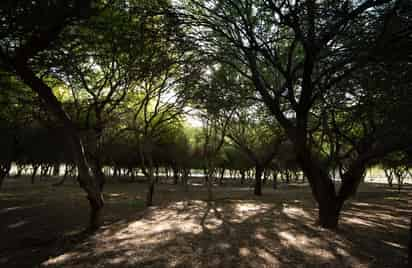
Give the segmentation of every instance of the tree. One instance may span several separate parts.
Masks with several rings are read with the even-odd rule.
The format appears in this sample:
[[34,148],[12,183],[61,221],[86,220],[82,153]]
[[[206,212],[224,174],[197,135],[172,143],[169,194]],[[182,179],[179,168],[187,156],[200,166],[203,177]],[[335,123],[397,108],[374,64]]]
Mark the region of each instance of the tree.
[[[399,119],[399,129],[377,134],[370,119],[367,125],[357,120],[357,128],[339,127],[334,118],[324,119],[324,115],[342,108],[344,113],[354,108],[366,118],[384,101],[394,100],[403,95],[401,90],[394,91],[392,97],[388,99],[382,98],[361,81],[356,80],[356,72],[364,73],[376,64],[374,57],[383,46],[399,39],[407,39],[410,31],[409,23],[403,20],[402,10],[407,10],[408,1],[312,1],[231,1],[217,0],[215,1],[187,1],[183,17],[187,20],[188,32],[196,33],[195,40],[200,40],[205,52],[214,56],[217,60],[233,67],[242,75],[253,83],[255,90],[292,142],[298,163],[310,183],[313,195],[319,206],[319,223],[324,228],[337,228],[339,215],[344,203],[356,190],[369,163],[391,152],[404,148],[409,142],[407,131],[399,131],[404,126]],[[346,163],[346,169],[342,177],[341,187],[337,191],[329,172],[336,161]],[[322,152],[325,148],[315,136],[330,129],[334,135],[334,141],[329,141],[328,155],[333,157],[333,161],[325,161]],[[378,113],[384,118],[380,127],[386,126],[383,122],[400,118],[392,113]],[[395,17],[399,27],[393,27],[387,31],[385,26],[393,22]],[[343,153],[339,150],[330,151],[337,143],[341,149],[351,147]],[[391,13],[395,15],[384,18],[384,13]],[[350,113],[346,119],[354,117],[355,113]],[[198,28],[205,29],[199,34]],[[388,81],[395,78],[389,76]],[[403,142],[393,142],[396,139]]]
[[239,150],[243,151],[254,165],[255,167],[255,184],[254,193],[259,196],[262,195],[262,177],[264,170],[268,168],[278,152],[278,148],[282,141],[282,134],[277,130],[277,126],[265,118],[265,115],[259,112],[259,106],[252,106],[243,110],[239,109],[235,112],[230,124],[228,125],[227,136]]
[[9,74],[2,72],[0,75],[0,126],[1,130],[0,133],[1,137],[0,141],[2,149],[0,155],[0,189],[4,180],[8,176],[12,166],[12,162],[17,160],[20,156],[21,147],[21,129],[27,125],[31,124],[40,109],[40,105],[31,92]]
[[61,33],[68,25],[84,21],[101,8],[101,4],[94,1],[66,1],[60,2],[38,1],[32,2],[22,1],[2,2],[1,15],[6,20],[1,24],[0,65],[8,71],[14,74],[30,88],[39,95],[48,110],[64,127],[65,138],[70,144],[74,158],[80,174],[79,179],[80,184],[87,194],[91,209],[89,227],[95,229],[100,225],[101,213],[104,203],[100,188],[96,180],[90,171],[88,163],[84,154],[83,145],[75,126],[57,98],[52,89],[42,78],[37,76],[38,71],[43,67],[41,63],[42,54],[46,54],[56,47]]
[[183,95],[179,93],[179,87],[183,85],[187,79],[191,79],[193,73],[185,73],[181,62],[175,61],[172,54],[170,59],[164,62],[165,66],[161,69],[158,69],[156,73],[152,73],[143,79],[140,85],[136,86],[134,94],[129,96],[132,99],[126,108],[128,112],[126,119],[127,124],[125,128],[118,130],[121,132],[127,132],[132,135],[138,143],[139,154],[142,171],[149,181],[146,203],[147,206],[153,206],[153,199],[155,183],[154,172],[155,164],[154,160],[155,150],[157,151],[163,137],[176,134],[172,126],[178,126],[186,104],[186,99]]
[[[99,183],[100,188],[103,188],[105,177],[102,170],[104,150],[103,146],[107,137],[109,127],[116,127],[122,105],[126,105],[127,93],[132,93],[139,84],[149,75],[160,70],[159,66],[165,63],[164,55],[166,49],[164,45],[165,36],[170,35],[164,9],[169,7],[161,1],[153,2],[152,6],[138,1],[128,3],[126,8],[119,7],[120,2],[106,8],[99,16],[91,18],[86,25],[75,25],[68,28],[64,33],[63,39],[68,41],[62,45],[58,55],[59,67],[55,67],[50,75],[56,78],[63,83],[62,88],[70,92],[69,98],[72,105],[72,116],[81,129],[85,129],[86,152]],[[89,36],[97,36],[91,40]],[[165,21],[159,21],[161,16]],[[158,31],[153,31],[154,27]]]

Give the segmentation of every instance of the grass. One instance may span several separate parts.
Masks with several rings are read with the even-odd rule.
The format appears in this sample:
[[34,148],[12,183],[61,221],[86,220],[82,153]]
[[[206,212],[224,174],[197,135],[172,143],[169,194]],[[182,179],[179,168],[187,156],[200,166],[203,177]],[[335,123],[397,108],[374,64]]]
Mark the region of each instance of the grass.
[[357,196],[347,203],[342,213],[339,230],[335,233],[316,226],[317,210],[307,185],[282,185],[277,191],[265,187],[263,197],[253,196],[251,188],[235,186],[214,188],[215,202],[206,202],[207,191],[202,187],[191,186],[187,193],[179,186],[158,184],[155,195],[155,207],[144,209],[145,184],[139,183],[109,183],[104,194],[106,203],[103,228],[94,235],[81,233],[88,220],[88,205],[83,192],[73,181],[60,187],[52,187],[53,179],[43,180],[31,186],[26,179],[13,180],[9,179],[0,194],[0,267],[302,267],[406,267],[406,250],[410,212],[411,186],[400,193],[383,185],[363,184]]

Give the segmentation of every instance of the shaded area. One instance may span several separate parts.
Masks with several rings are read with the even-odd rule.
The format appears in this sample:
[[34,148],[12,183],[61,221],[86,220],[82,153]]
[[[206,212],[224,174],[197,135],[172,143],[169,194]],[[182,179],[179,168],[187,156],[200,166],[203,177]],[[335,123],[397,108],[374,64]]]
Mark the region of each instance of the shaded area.
[[[225,188],[216,189],[217,202],[207,202],[202,200],[207,194],[200,188],[192,188],[188,195],[177,186],[161,185],[157,194],[158,207],[142,210],[137,200],[144,192],[144,184],[108,185],[106,196],[108,203],[105,227],[96,234],[88,235],[76,232],[87,218],[81,214],[88,211],[85,202],[73,196],[67,197],[59,202],[50,199],[61,197],[50,192],[48,198],[44,196],[43,205],[30,207],[21,208],[7,199],[8,193],[3,192],[0,211],[2,218],[7,215],[1,227],[1,235],[14,230],[24,230],[27,235],[17,236],[14,242],[2,243],[1,262],[9,267],[30,267],[38,265],[49,267],[260,267],[406,267],[408,232],[408,216],[411,211],[407,201],[412,195],[407,191],[398,194],[382,186],[364,185],[358,195],[344,210],[339,231],[335,233],[316,227],[317,212],[307,187],[286,187],[279,191],[265,190],[265,195],[257,199],[248,191]],[[40,213],[36,223],[30,222],[30,213]],[[39,243],[27,243],[28,234],[41,238],[30,241]],[[10,243],[27,245],[22,250],[13,247]],[[47,232],[41,232],[41,227],[40,223],[47,227]],[[59,211],[50,211],[51,204]],[[75,194],[75,188],[68,187]],[[71,202],[79,203],[70,207]],[[22,258],[26,254],[26,263]],[[85,207],[78,207],[81,202]],[[48,219],[48,214],[55,216]],[[33,193],[31,197],[39,195]]]

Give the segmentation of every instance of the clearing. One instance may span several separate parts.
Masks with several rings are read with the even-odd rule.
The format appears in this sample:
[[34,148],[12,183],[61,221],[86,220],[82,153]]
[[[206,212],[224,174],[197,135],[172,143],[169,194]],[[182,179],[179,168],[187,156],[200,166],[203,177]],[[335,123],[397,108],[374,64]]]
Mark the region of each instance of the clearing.
[[72,182],[59,187],[53,187],[54,179],[44,179],[31,186],[27,179],[6,179],[4,187],[0,193],[0,267],[184,267],[402,267],[406,267],[408,234],[410,214],[411,186],[407,185],[401,193],[382,184],[364,184],[355,198],[346,204],[341,217],[340,228],[336,233],[319,228],[316,224],[317,212],[308,185],[282,185],[276,191],[265,186],[262,197],[254,196],[250,187],[214,187],[215,202],[206,202],[206,190],[201,186],[192,186],[187,193],[178,185],[158,185],[155,194],[155,207],[145,209],[143,202],[146,185],[142,183],[108,183],[105,190],[106,207],[104,227],[94,235],[81,232],[88,219],[88,205],[81,188]]

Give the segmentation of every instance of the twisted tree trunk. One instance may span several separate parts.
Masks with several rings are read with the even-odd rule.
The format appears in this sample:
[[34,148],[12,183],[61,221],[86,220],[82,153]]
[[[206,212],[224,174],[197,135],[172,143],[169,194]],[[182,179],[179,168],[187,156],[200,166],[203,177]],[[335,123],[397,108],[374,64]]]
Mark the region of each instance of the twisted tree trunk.
[[79,175],[78,179],[80,186],[84,189],[87,194],[87,198],[91,207],[90,214],[89,229],[96,229],[100,226],[102,213],[102,209],[104,205],[104,201],[101,191],[101,183],[99,183],[93,175],[86,159],[82,143],[77,130],[73,124],[69,117],[63,109],[61,104],[53,93],[52,89],[48,86],[39,78],[35,74],[28,66],[27,59],[23,53],[23,57],[15,59],[15,64],[16,72],[27,85],[40,96],[49,112],[57,118],[63,126],[63,130],[62,135],[64,135],[72,151],[73,158],[78,168]]

